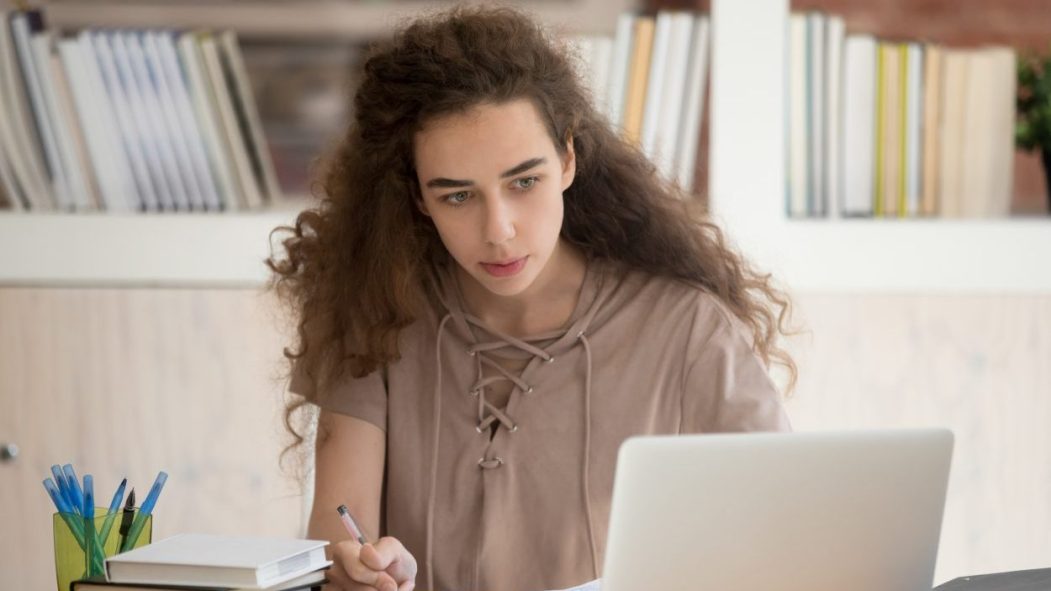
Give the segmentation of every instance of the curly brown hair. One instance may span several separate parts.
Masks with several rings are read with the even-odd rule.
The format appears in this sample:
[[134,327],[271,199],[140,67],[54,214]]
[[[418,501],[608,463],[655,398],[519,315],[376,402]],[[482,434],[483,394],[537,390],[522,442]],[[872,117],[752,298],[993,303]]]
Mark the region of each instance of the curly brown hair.
[[[785,334],[791,305],[788,297],[728,246],[720,229],[678,188],[661,180],[653,164],[598,111],[576,70],[575,56],[566,44],[529,17],[511,7],[460,7],[415,19],[369,51],[354,99],[354,118],[341,142],[326,160],[320,180],[320,205],[300,213],[293,227],[279,227],[285,254],[267,259],[273,274],[271,285],[298,323],[298,349],[284,349],[290,364],[304,363],[320,392],[345,372],[359,378],[399,359],[398,333],[417,318],[419,306],[434,296],[425,279],[435,267],[451,260],[432,222],[415,205],[421,197],[413,161],[413,136],[425,122],[444,115],[461,114],[476,106],[527,98],[534,104],[561,156],[571,138],[577,165],[575,180],[564,194],[564,220],[560,235],[591,258],[610,259],[647,272],[689,281],[716,295],[751,331],[755,350],[768,366],[773,360],[788,370],[790,391],[797,371],[789,354],[777,344],[779,335]],[[317,396],[289,398],[284,420],[294,440],[286,452],[303,442],[302,432],[294,426],[293,414]]]

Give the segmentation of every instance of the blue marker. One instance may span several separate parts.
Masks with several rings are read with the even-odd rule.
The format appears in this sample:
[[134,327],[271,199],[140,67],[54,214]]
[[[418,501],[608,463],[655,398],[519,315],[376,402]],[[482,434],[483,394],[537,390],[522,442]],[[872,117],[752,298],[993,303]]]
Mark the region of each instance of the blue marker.
[[112,499],[108,509],[107,515],[100,535],[103,545],[107,539],[115,518],[122,502],[127,481],[125,477],[120,484]]
[[51,467],[51,470],[60,495],[64,501],[68,511],[79,514],[80,506],[74,507],[74,500],[67,484],[67,480],[60,466],[56,464]]
[[81,528],[77,520],[73,516],[73,512],[61,495],[60,491],[50,477],[43,481],[44,486],[56,507],[60,515],[66,523],[78,544],[83,549],[84,547],[84,540]]
[[83,494],[75,472],[71,464],[67,464],[63,466],[63,471],[65,476],[67,488],[69,492],[70,500],[71,504],[74,508],[79,513],[83,506]]
[[94,513],[94,502],[93,479],[92,475],[89,474],[84,476],[84,483],[83,487],[84,497],[84,502],[82,514],[84,515],[85,519],[93,521]]
[[122,547],[121,552],[134,547],[140,534],[145,524],[146,517],[150,516],[168,476],[166,472],[160,470],[147,496],[134,520],[134,521]]
[[94,500],[93,479],[93,475],[85,475],[83,482],[83,492],[84,490],[82,513],[84,519],[85,531],[88,541],[92,541],[91,539],[94,535]]
[[94,496],[93,477],[90,475],[84,475],[83,494],[84,503],[82,512],[84,523],[85,551],[91,558],[92,564],[92,573],[102,574],[102,564],[104,560],[102,549],[99,544],[94,522]]
[[56,507],[56,508],[59,513],[72,513],[71,509],[62,495],[61,492],[52,479],[49,477],[44,480],[43,484]]

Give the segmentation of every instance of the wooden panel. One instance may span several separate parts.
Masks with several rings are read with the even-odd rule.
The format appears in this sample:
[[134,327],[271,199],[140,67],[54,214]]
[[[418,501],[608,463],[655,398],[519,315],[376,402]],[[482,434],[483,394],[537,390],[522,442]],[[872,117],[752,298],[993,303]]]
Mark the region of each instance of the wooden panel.
[[[6,535],[0,536],[0,571],[12,588],[45,589],[53,585],[49,502],[40,485],[51,463],[73,461],[82,472],[91,469],[105,497],[123,474],[143,492],[159,468],[172,474],[158,509],[157,535],[166,536],[183,530],[297,536],[302,529],[302,507],[296,487],[277,470],[276,458],[283,432],[278,419],[283,383],[279,380],[282,339],[266,298],[252,291],[2,289],[0,293],[0,439],[20,442],[23,454],[13,463],[0,464],[0,514]],[[969,573],[1046,566],[1051,542],[1051,373],[1051,296],[979,297],[804,295],[797,300],[800,316],[811,332],[790,342],[803,371],[799,388],[788,407],[797,430],[942,425],[954,429],[957,439],[936,582]]]
[[943,426],[953,429],[956,440],[936,581],[975,573],[1048,566],[1051,544],[1051,363],[1051,296],[1001,297],[852,297],[807,295],[798,300],[802,319],[811,332],[792,343],[802,370],[799,388],[788,409],[798,430],[841,428]]
[[300,535],[302,527],[301,498],[293,481],[282,476],[276,460],[284,436],[279,419],[283,383],[278,378],[282,341],[266,297],[250,290],[207,291],[153,290],[2,289],[0,293],[0,440],[16,441],[23,451],[14,463],[0,464],[0,498],[0,567],[6,588],[41,589],[54,588],[50,502],[41,484],[53,463],[72,462],[80,474],[93,473],[101,504],[107,504],[121,477],[126,475],[142,500],[159,469],[171,475],[156,510],[155,537],[189,531],[257,535]]

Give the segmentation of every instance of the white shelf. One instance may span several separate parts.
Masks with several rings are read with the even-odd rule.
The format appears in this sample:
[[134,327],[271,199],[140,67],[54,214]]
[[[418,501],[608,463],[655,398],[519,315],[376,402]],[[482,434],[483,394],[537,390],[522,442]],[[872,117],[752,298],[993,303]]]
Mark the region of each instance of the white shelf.
[[269,233],[276,226],[294,223],[296,210],[259,213],[200,214],[101,214],[9,213],[0,215],[0,285],[163,287],[170,286],[258,287],[264,284],[270,273],[263,261],[270,255]]
[[[862,292],[867,293],[1051,293],[1051,220],[951,221],[813,220],[766,225],[750,224],[738,227],[732,238],[761,269],[772,271],[791,291],[822,293]],[[265,213],[128,215],[86,214],[0,214],[0,285],[260,287],[270,275],[263,261],[269,254],[269,231],[294,221],[295,211]]]
[[[452,7],[453,2],[437,0],[411,0],[396,2],[379,2],[307,0],[292,2],[257,0],[219,0],[212,2],[143,2],[111,0],[66,0],[45,3],[47,22],[61,29],[77,29],[90,26],[113,27],[158,27],[232,29],[245,36],[297,38],[315,40],[322,38],[362,41],[384,37],[402,18]],[[572,0],[568,1],[534,1],[518,3],[518,7],[530,12],[546,23],[580,33],[609,33],[614,31],[617,15],[636,6],[635,0]]]
[[1004,220],[797,220],[763,226],[759,224],[739,225],[733,239],[761,269],[772,272],[791,291],[821,293],[941,293],[946,294],[1051,293],[1051,219]]

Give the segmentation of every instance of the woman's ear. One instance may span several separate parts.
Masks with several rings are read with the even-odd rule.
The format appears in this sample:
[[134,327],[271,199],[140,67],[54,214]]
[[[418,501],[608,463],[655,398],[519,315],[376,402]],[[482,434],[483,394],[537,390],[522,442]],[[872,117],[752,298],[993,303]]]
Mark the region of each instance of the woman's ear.
[[572,131],[567,132],[565,153],[562,157],[562,170],[561,183],[562,191],[567,190],[572,184],[575,177],[576,167],[575,153],[573,143]]
[[425,202],[422,194],[422,190],[419,184],[419,179],[414,169],[413,171],[413,179],[411,187],[412,200],[417,209],[426,217],[432,217]]
[[431,215],[426,204],[422,198],[423,197],[418,197],[414,200],[418,210],[426,217],[431,217]]

